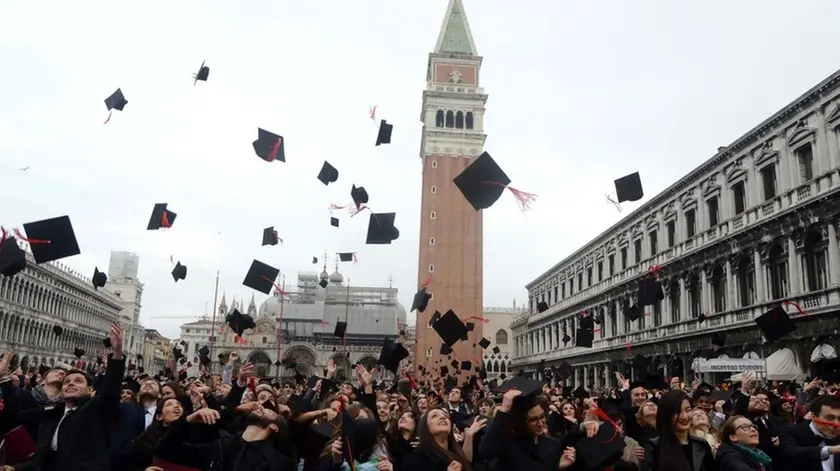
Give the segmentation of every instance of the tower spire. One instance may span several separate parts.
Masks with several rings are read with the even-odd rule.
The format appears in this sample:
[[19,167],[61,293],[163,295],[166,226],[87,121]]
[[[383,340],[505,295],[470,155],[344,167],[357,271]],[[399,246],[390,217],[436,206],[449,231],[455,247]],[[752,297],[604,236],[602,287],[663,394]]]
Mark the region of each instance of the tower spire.
[[449,0],[449,4],[446,12],[436,45],[434,53],[455,53],[473,56],[477,56],[478,54],[462,2],[462,0]]

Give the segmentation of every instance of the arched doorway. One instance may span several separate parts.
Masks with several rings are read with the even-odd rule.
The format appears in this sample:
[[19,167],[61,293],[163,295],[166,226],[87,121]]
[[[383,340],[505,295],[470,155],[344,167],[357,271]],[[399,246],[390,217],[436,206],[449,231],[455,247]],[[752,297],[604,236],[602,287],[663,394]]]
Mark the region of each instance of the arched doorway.
[[301,346],[296,346],[288,349],[283,355],[283,360],[285,364],[288,360],[296,365],[293,369],[285,366],[281,366],[280,376],[285,377],[293,377],[297,375],[310,376],[315,370],[316,362],[314,353],[308,348]]
[[336,369],[336,376],[343,380],[354,377],[354,372],[351,370],[353,369],[350,363],[349,358],[345,353],[341,352],[336,354],[331,357],[331,360],[335,363]]
[[265,377],[270,374],[271,360],[267,353],[261,350],[254,350],[248,357],[248,362],[254,365],[254,372],[259,377]]

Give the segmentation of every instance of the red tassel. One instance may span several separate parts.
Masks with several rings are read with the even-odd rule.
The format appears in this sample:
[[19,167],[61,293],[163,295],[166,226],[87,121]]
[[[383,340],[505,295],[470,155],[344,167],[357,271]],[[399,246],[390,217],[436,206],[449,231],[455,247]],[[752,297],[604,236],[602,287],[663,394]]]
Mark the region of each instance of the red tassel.
[[358,214],[365,210],[367,210],[373,213],[371,209],[367,206],[363,204],[353,207],[351,207],[350,210],[351,217],[353,217]]
[[377,105],[373,105],[373,106],[369,108],[369,115],[371,120],[375,123],[376,119],[376,115]]
[[627,353],[632,355],[632,348],[631,343],[627,343],[625,346],[625,347],[627,350],[629,352]]
[[657,279],[659,276],[659,274],[661,270],[661,266],[657,264],[650,267],[649,268],[649,273],[652,273]]
[[797,309],[800,315],[807,315],[807,314],[797,303],[790,301],[786,301],[782,304],[789,305],[790,305]]
[[5,228],[1,227],[0,228],[0,252],[2,252],[2,249],[3,245],[7,238],[7,232]]
[[329,210],[331,214],[333,210],[340,210],[344,209],[348,207],[348,205],[344,205],[330,204],[329,208]]
[[110,120],[112,116],[113,111],[111,110],[108,115],[106,119],[103,123],[103,124],[107,124]]
[[261,278],[266,280],[270,282],[274,287],[276,290],[276,292],[284,296],[289,297],[288,293],[283,290],[279,285],[272,280],[265,276],[261,276]]
[[282,246],[284,242],[283,239],[280,238],[277,231],[275,231],[277,230],[273,231],[275,239],[276,239]]
[[433,278],[433,275],[430,275],[421,285],[421,289],[426,288],[431,282]]
[[46,240],[30,239],[26,238],[20,231],[19,229],[14,229],[14,232],[17,238],[26,242],[32,245],[37,244],[50,244],[51,242],[50,240]]
[[485,324],[489,323],[490,320],[483,317],[478,316],[475,316],[467,318],[467,320],[476,320],[481,322],[484,324]]
[[481,183],[491,184],[504,187],[512,193],[516,199],[521,211],[525,211],[529,209],[531,204],[535,201],[538,195],[522,191],[512,187],[505,185],[500,182],[492,181],[482,181]]
[[613,204],[619,212],[622,212],[622,208],[619,203],[614,200],[607,194],[605,194],[607,201]]
[[256,379],[258,379],[254,376],[250,376],[248,380],[248,388],[255,396],[255,401],[256,399]]
[[166,211],[164,211],[161,218],[161,227],[164,228],[170,228],[171,224],[168,218]]
[[812,417],[811,421],[819,425],[828,426],[838,428],[840,428],[840,423],[835,422],[823,421],[819,419],[813,418]]
[[276,159],[280,149],[280,147],[282,144],[282,137],[278,137],[277,141],[272,145],[271,151],[268,157],[268,162],[272,162]]
[[356,254],[354,252],[352,256],[353,257],[353,261],[354,265],[358,264],[358,258]]
[[607,443],[611,442],[616,439],[619,435],[619,426],[602,410],[598,407],[593,405],[593,406],[590,410],[594,412],[597,417],[603,421],[611,424],[614,428],[614,435],[609,439],[601,443]]
[[411,390],[417,389],[417,385],[413,378],[409,373],[408,371],[404,371],[404,373],[406,377],[409,381],[410,387]]

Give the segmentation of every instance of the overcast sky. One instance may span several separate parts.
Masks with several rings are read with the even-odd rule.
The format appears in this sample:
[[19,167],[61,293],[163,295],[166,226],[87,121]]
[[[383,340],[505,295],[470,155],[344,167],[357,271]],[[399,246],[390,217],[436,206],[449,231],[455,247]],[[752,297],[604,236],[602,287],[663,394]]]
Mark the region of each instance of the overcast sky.
[[[156,318],[200,316],[212,302],[216,269],[221,271],[220,293],[249,299],[252,291],[240,285],[253,258],[276,266],[293,279],[298,271],[321,269],[309,263],[326,252],[358,251],[359,263],[341,266],[354,285],[386,286],[391,275],[405,305],[416,290],[420,191],[420,109],[428,54],[434,47],[448,0],[197,1],[84,2],[7,0],[0,4],[0,223],[7,227],[64,214],[71,216],[83,254],[64,261],[83,273],[107,267],[110,249],[139,253],[141,279],[145,284],[141,320],[173,337],[184,320]],[[486,115],[487,149],[510,176],[514,187],[541,195],[531,211],[522,215],[509,193],[485,213],[484,297],[486,306],[528,302],[524,285],[622,217],[604,198],[615,178],[639,170],[649,198],[840,67],[840,3],[835,0],[761,0],[682,2],[645,0],[587,2],[463,0],[475,42],[484,59],[481,82],[490,97]],[[392,246],[364,246],[367,215],[344,219],[341,229],[330,228],[328,205],[348,202],[351,183],[366,187],[372,209],[396,213],[401,236]],[[267,163],[256,157],[251,146],[259,126],[285,136],[287,163]],[[153,203],[168,202],[179,218],[170,232],[145,231]],[[392,145],[374,147],[376,128],[367,115],[370,105],[395,126]],[[103,100],[120,86],[129,104],[103,126],[107,113]],[[338,183],[325,188],[315,177],[325,158],[341,170]],[[190,267],[187,280],[175,284],[170,276],[170,254]],[[262,229],[274,224],[285,245],[260,248]],[[209,81],[194,87],[191,75],[205,58],[211,69]],[[624,216],[641,203],[625,204]]]

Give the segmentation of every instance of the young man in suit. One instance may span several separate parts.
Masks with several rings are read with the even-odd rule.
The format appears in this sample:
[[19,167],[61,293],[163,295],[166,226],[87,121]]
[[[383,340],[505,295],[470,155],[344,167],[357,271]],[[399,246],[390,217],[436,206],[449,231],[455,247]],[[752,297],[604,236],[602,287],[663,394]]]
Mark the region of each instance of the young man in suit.
[[808,407],[813,417],[811,421],[805,421],[786,430],[780,435],[779,453],[787,467],[778,469],[797,469],[801,471],[840,471],[840,398],[829,395],[824,395],[819,397]]

